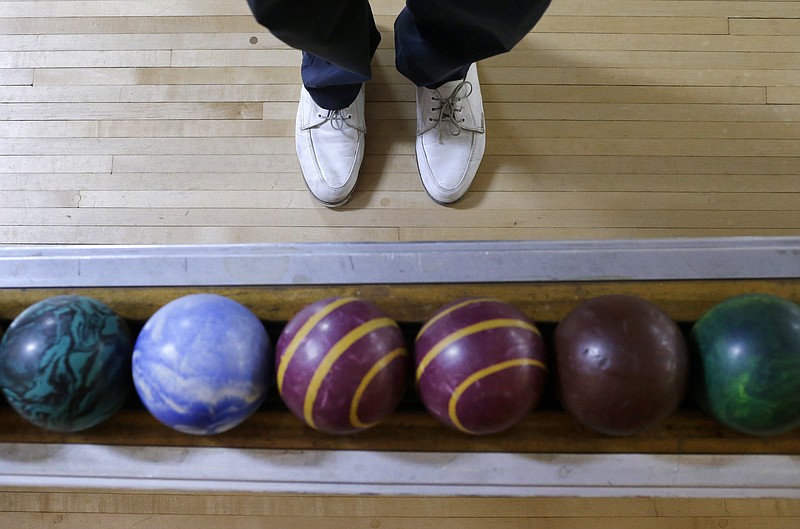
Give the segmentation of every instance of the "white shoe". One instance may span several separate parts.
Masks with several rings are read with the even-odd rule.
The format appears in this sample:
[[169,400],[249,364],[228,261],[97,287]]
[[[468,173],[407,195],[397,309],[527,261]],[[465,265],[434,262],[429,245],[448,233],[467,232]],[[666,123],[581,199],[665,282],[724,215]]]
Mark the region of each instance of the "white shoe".
[[435,201],[442,204],[454,203],[466,193],[475,176],[485,150],[485,127],[483,105],[476,64],[472,64],[465,79],[449,82],[436,89],[417,88],[417,123],[416,156],[421,180],[429,196]]
[[301,92],[296,121],[296,149],[305,181],[312,195],[323,204],[330,207],[340,206],[347,202],[352,194],[363,158],[366,131],[364,107],[365,101],[363,85],[357,98],[350,106],[340,110],[327,110],[317,105],[303,86]]

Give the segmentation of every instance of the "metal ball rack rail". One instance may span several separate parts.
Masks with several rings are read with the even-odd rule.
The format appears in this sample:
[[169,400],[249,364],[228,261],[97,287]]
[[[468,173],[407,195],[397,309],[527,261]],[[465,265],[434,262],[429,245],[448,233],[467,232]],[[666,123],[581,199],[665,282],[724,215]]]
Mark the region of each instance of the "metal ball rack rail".
[[[767,438],[745,436],[725,429],[697,410],[682,410],[659,428],[631,438],[607,438],[581,429],[560,410],[535,411],[520,426],[498,436],[474,437],[451,432],[418,411],[401,412],[378,427],[353,437],[328,436],[309,430],[282,410],[266,410],[227,434],[198,438],[169,431],[139,409],[126,409],[105,424],[78,434],[53,434],[26,424],[5,406],[0,406],[0,487],[26,487],[288,493],[476,496],[600,496],[765,497],[800,498],[800,431]],[[27,306],[50,295],[79,292],[103,300],[128,320],[141,321],[169,300],[190,292],[211,291],[237,298],[267,322],[287,321],[301,307],[326,295],[357,295],[377,303],[398,321],[416,323],[449,300],[472,295],[492,296],[515,304],[535,321],[554,323],[581,300],[605,293],[631,293],[651,299],[679,321],[690,322],[720,300],[739,293],[764,291],[800,302],[800,238],[724,238],[596,241],[363,243],[164,246],[49,246],[0,248],[0,320],[9,321]]]

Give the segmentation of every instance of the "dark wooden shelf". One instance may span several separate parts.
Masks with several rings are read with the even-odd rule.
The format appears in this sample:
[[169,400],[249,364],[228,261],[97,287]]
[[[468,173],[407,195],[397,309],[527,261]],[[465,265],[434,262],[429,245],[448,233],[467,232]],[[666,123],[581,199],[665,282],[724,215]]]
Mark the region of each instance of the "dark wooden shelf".
[[422,410],[400,411],[372,429],[354,435],[340,436],[324,434],[310,429],[289,413],[282,411],[259,411],[233,430],[213,436],[194,436],[180,433],[160,424],[144,410],[124,409],[108,421],[84,432],[65,434],[48,432],[26,422],[9,408],[0,409],[0,442],[33,443],[77,443],[144,446],[256,448],[291,450],[340,450],[496,452],[535,453],[640,453],[667,454],[773,454],[800,455],[800,430],[777,436],[759,437],[740,434],[718,424],[698,410],[681,410],[657,427],[630,437],[606,437],[585,429],[561,411],[535,411],[519,424],[503,433],[487,436],[471,436],[446,428]]
[[295,286],[197,287],[143,287],[44,289],[0,289],[0,319],[11,320],[33,303],[50,296],[65,294],[81,294],[101,300],[128,320],[144,321],[159,308],[173,299],[190,293],[210,292],[228,296],[244,304],[263,320],[271,322],[286,322],[309,303],[333,296],[357,296],[376,304],[398,322],[422,322],[443,305],[464,297],[492,297],[514,304],[536,322],[557,322],[581,301],[604,294],[630,294],[648,299],[663,309],[676,321],[689,322],[697,319],[716,303],[733,296],[745,293],[761,293],[777,295],[800,302],[800,278],[792,279],[637,281],[618,281],[438,284]]

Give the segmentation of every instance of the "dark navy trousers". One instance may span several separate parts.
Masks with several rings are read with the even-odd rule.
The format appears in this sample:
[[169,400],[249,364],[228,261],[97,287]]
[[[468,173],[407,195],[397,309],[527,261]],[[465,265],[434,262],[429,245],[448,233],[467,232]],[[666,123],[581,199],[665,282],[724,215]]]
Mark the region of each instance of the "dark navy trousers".
[[[415,85],[434,88],[446,82],[463,78],[471,63],[509,51],[530,31],[543,15],[551,0],[407,0],[395,23],[396,68]],[[370,63],[381,38],[376,26],[368,0],[248,0],[256,20],[285,43],[304,52],[301,69],[303,83],[317,104],[331,110],[344,108],[354,101],[362,84],[371,78]]]

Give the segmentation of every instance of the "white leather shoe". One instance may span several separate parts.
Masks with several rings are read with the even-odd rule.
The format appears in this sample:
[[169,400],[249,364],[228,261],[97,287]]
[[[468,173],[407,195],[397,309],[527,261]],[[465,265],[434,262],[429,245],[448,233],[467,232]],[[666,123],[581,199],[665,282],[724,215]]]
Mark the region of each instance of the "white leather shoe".
[[449,82],[436,89],[418,87],[417,92],[417,123],[416,156],[421,180],[429,196],[435,201],[442,204],[454,203],[466,193],[475,176],[485,150],[485,127],[483,105],[476,64],[472,64],[465,79]]
[[296,148],[304,179],[312,195],[320,202],[329,207],[340,206],[347,202],[352,194],[363,158],[366,128],[364,113],[365,96],[363,85],[357,98],[350,106],[340,110],[327,110],[317,105],[303,86],[301,92],[296,121]]

